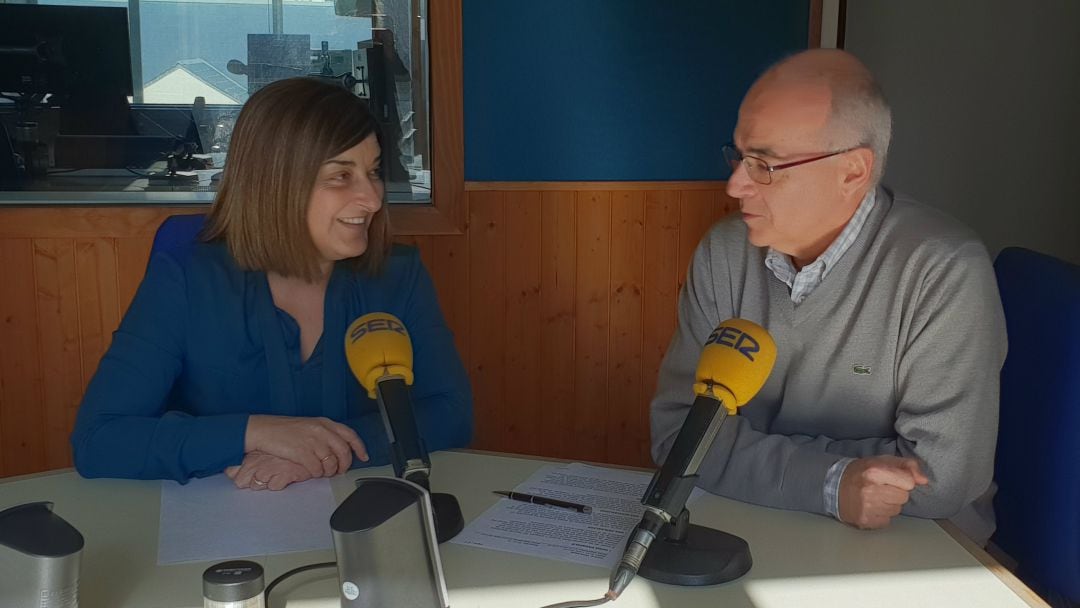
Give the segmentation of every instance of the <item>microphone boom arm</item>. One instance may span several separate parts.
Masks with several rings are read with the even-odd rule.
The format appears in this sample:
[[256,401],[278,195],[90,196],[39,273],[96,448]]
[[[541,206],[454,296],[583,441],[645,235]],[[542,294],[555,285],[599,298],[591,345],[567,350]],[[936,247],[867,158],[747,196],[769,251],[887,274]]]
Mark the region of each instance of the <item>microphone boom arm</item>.
[[396,374],[387,374],[377,380],[377,401],[387,435],[390,454],[396,476],[418,484],[428,490],[431,465],[427,450],[418,430],[409,388],[404,377]]
[[654,511],[668,524],[680,514],[696,484],[698,470],[728,414],[721,401],[711,397],[698,396],[693,403],[676,439],[663,464],[654,475],[642,502],[646,509]]

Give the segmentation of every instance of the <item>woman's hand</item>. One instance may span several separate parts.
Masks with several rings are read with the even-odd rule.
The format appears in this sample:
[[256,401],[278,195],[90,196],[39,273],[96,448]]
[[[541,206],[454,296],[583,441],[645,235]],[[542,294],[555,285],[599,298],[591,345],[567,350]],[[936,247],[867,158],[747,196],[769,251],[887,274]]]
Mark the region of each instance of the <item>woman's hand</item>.
[[305,481],[312,478],[309,472],[300,465],[282,458],[261,452],[252,452],[247,454],[240,465],[226,468],[224,473],[233,480],[237,488],[256,490],[281,490],[290,484]]
[[327,477],[343,473],[351,466],[353,453],[364,462],[368,457],[364,444],[351,428],[323,417],[299,417],[252,415],[249,419],[245,436],[245,453],[260,452],[282,458],[302,466],[313,477]]

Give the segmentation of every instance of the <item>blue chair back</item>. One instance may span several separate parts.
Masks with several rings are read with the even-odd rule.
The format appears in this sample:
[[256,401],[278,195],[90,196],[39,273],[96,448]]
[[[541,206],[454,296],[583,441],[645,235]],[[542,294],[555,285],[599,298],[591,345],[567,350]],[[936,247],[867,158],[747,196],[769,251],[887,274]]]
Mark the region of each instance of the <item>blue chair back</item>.
[[999,489],[995,502],[998,526],[993,542],[1018,562],[1017,574],[1045,596],[1080,602],[1080,267],[1053,257],[1022,248],[1007,248],[998,255],[994,264],[1006,319],[1009,347],[1001,376],[1001,410],[995,473]]
[[202,229],[206,219],[205,215],[200,214],[196,215],[174,215],[165,219],[156,232],[152,246],[151,254],[160,251],[167,251],[175,254],[179,257],[185,257],[196,243],[198,235]]

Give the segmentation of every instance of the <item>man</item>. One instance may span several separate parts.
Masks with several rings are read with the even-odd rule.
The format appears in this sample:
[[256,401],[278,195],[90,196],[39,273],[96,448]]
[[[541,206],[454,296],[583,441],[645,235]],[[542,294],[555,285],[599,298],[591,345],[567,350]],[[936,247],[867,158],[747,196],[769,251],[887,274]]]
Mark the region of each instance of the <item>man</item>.
[[973,539],[984,544],[994,530],[992,473],[997,429],[998,380],[1006,349],[1003,314],[988,252],[972,233],[942,213],[878,187],[890,139],[891,113],[872,75],[856,58],[840,50],[815,50],[798,54],[769,69],[749,90],[740,108],[734,144],[724,151],[734,170],[726,191],[740,202],[742,216],[719,222],[702,240],[693,258],[679,304],[679,324],[661,368],[651,412],[653,457],[664,461],[692,401],[693,374],[706,337],[719,322],[731,317],[747,318],[767,328],[777,343],[778,355],[773,373],[757,397],[726,421],[700,469],[699,485],[715,493],[762,505],[826,514],[860,528],[883,528],[896,514],[951,519]]

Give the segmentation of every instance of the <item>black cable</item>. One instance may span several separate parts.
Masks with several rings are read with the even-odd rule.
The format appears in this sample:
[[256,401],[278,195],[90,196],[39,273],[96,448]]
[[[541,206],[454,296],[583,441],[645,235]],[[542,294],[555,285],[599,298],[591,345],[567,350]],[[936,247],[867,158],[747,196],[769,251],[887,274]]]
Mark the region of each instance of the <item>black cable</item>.
[[275,587],[284,580],[292,576],[303,572],[312,570],[332,567],[336,567],[336,562],[324,562],[311,564],[295,568],[282,574],[274,579],[265,589],[264,596],[266,607],[270,608],[270,594]]
[[588,608],[598,606],[613,600],[608,594],[596,600],[572,601],[553,604],[543,607],[544,608]]
[[[303,572],[313,570],[333,567],[337,566],[336,562],[321,562],[307,565],[295,568],[280,575],[267,585],[264,593],[264,597],[266,608],[271,608],[270,596],[273,589],[280,583],[290,577]],[[596,600],[572,601],[549,605],[544,608],[583,608],[597,606],[612,601],[612,597],[606,595]]]

